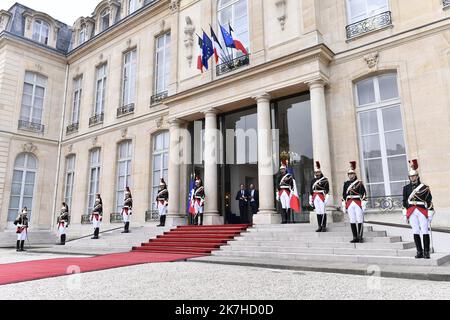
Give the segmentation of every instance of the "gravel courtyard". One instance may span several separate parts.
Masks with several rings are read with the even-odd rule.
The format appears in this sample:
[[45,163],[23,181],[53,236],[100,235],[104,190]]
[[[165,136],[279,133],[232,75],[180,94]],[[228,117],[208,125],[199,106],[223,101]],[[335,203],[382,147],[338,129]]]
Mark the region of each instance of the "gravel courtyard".
[[[95,299],[184,300],[209,299],[214,300],[267,299],[271,300],[340,299],[450,299],[450,285],[445,282],[438,282],[365,277],[361,276],[277,270],[249,267],[219,265],[190,262],[179,262],[175,263],[150,264],[47,279],[10,285],[0,286],[0,299],[14,299],[19,297],[23,299]],[[5,252],[1,252],[0,263],[12,262]],[[41,255],[41,258],[61,257],[55,255]],[[35,259],[39,256],[33,253],[29,258]]]

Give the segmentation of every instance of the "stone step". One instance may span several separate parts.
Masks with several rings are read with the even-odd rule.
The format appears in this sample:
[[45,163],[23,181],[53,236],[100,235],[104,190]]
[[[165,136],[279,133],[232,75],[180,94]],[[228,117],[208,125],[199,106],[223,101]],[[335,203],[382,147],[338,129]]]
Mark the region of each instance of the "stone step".
[[281,247],[279,248],[267,246],[235,246],[231,245],[222,248],[221,250],[226,251],[260,252],[283,253],[306,253],[319,254],[342,255],[376,256],[396,256],[413,257],[417,254],[415,250],[384,249],[377,249],[343,248],[306,248],[302,247],[292,248],[285,248]]
[[[326,238],[302,236],[298,235],[299,236],[282,236],[282,235],[275,237],[268,236],[264,235],[252,236],[247,235],[234,238],[237,241],[272,241],[276,240],[281,241],[303,241],[308,242],[315,241],[338,242],[348,242],[352,240],[352,236],[344,237],[330,237]],[[374,242],[379,243],[391,243],[402,242],[402,238],[398,236],[391,237],[364,237],[364,241],[370,243]]]
[[[292,228],[285,228],[287,229],[279,228],[259,228],[257,227],[246,230],[250,233],[263,233],[267,232],[276,233],[282,233],[286,232],[293,233],[312,232],[316,232],[317,228],[317,226],[312,227]],[[327,232],[325,233],[346,232],[351,232],[351,228],[349,227],[327,227]],[[364,232],[370,232],[374,231],[372,227],[364,227]]]
[[301,253],[282,253],[274,252],[252,251],[231,251],[219,250],[212,253],[215,256],[262,258],[297,260],[304,260],[331,262],[361,263],[365,264],[384,265],[394,265],[417,266],[438,266],[446,263],[450,261],[450,255],[444,254],[433,254],[431,259],[427,260],[423,259],[415,259],[412,257],[384,256],[371,256],[345,255],[323,254]]
[[262,246],[280,248],[294,248],[298,247],[305,248],[343,248],[374,249],[398,249],[398,250],[415,248],[414,242],[405,242],[383,243],[371,242],[359,243],[355,244],[348,242],[316,242],[318,241],[305,242],[301,241],[297,242],[287,241],[257,241],[250,240],[246,241],[229,241],[228,243],[230,246],[239,247],[249,246],[254,247],[258,247]]
[[[299,223],[295,224],[276,224],[260,225],[256,225],[252,226],[252,228],[265,229],[278,228],[282,229],[297,228],[308,228],[317,226],[313,223]],[[328,222],[327,227],[346,227],[350,228],[350,223],[343,222],[341,223],[329,223]]]
[[[252,232],[242,233],[243,236],[257,236],[261,235],[268,236],[276,238],[280,236],[296,236],[311,237],[318,238],[337,237],[352,236],[351,230],[339,232],[322,232],[318,233],[314,231],[306,231],[292,232],[291,230],[287,230],[283,232],[272,232],[268,231],[264,232]],[[386,231],[369,231],[362,234],[366,237],[383,237],[387,236]]]

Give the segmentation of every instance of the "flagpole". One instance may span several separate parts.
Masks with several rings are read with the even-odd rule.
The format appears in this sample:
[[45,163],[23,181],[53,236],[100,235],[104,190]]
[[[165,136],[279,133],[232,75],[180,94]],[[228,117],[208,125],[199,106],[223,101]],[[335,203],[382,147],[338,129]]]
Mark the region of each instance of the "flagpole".
[[[230,53],[228,49],[229,49],[227,45],[226,46],[226,41],[224,41],[225,43],[225,47],[227,51],[228,55],[228,59],[227,62],[231,64],[232,62],[232,51],[230,55]],[[222,38],[224,38],[224,36],[222,30],[223,27],[219,24],[221,23],[218,23],[221,30]]]

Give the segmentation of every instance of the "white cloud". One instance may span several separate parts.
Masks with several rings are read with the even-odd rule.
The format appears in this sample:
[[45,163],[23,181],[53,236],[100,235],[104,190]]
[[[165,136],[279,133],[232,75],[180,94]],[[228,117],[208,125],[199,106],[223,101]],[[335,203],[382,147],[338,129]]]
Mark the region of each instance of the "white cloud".
[[100,0],[30,0],[0,0],[0,9],[7,10],[15,3],[18,2],[32,9],[46,13],[54,18],[71,26],[80,16],[90,16]]

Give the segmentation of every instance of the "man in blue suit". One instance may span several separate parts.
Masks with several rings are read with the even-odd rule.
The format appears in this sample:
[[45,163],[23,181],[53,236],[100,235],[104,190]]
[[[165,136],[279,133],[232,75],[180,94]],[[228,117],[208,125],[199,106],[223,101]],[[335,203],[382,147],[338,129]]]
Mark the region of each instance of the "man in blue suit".
[[236,196],[236,200],[239,201],[239,206],[241,221],[241,223],[245,223],[244,224],[249,222],[248,216],[249,196],[249,192],[250,191],[246,190],[245,185],[242,184]]

